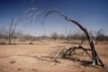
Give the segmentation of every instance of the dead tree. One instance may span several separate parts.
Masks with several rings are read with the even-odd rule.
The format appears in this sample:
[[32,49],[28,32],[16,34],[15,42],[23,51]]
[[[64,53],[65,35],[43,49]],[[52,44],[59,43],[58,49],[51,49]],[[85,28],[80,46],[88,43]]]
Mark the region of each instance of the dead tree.
[[95,46],[93,42],[92,38],[87,29],[78,22],[73,19],[69,18],[60,11],[56,9],[54,10],[48,10],[36,9],[37,10],[41,12],[35,14],[34,16],[36,16],[36,15],[41,13],[46,12],[45,18],[44,19],[42,23],[42,28],[44,23],[44,22],[48,15],[55,12],[59,13],[61,16],[65,18],[65,20],[69,21],[78,26],[86,35],[88,41],[91,48],[92,54],[92,65],[98,65],[98,61],[100,63],[103,68],[104,66],[104,65],[100,58],[99,57],[95,49]]
[[83,33],[81,37],[81,44],[83,44],[85,40],[85,33]]
[[96,46],[99,40],[99,37],[102,33],[103,30],[101,29],[99,30],[96,32],[95,31],[96,37],[95,42]]
[[43,24],[45,20],[48,15],[54,12],[57,12],[58,13],[68,21],[69,21],[76,25],[86,34],[89,44],[91,48],[92,54],[92,65],[98,65],[98,61],[100,63],[103,68],[104,66],[104,65],[100,58],[99,57],[95,49],[95,45],[94,44],[91,36],[86,28],[84,27],[78,22],[70,18],[69,18],[61,12],[59,10],[55,9],[56,10],[43,10],[43,12],[47,12],[47,14],[46,14],[43,22]]
[[67,26],[65,29],[67,37],[68,43],[72,42],[71,41],[71,29],[68,33],[67,28]]
[[9,30],[9,36],[8,37],[9,41],[9,45],[13,44],[11,42],[14,36],[15,31],[17,26],[20,20],[21,22],[21,19],[19,19],[15,24],[15,19],[12,19],[10,23]]
[[65,56],[71,56],[75,55],[75,50],[81,49],[82,50],[92,59],[91,55],[87,52],[92,50],[84,48],[80,45],[78,46],[80,47],[71,47],[68,49],[64,48],[63,50],[62,48],[62,57],[65,58],[67,57]]
[[59,34],[55,32],[51,34],[51,38],[55,40],[56,41],[57,40],[59,35],[57,35]]
[[14,30],[12,30],[14,23],[14,19],[12,19],[10,23],[9,32],[9,46],[11,43],[12,37],[14,33]]

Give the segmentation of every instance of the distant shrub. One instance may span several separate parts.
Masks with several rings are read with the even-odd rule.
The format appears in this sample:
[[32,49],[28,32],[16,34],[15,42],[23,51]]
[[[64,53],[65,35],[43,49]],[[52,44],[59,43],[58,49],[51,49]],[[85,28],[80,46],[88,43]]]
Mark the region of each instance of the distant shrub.
[[4,42],[0,42],[0,45],[6,45],[6,43]]

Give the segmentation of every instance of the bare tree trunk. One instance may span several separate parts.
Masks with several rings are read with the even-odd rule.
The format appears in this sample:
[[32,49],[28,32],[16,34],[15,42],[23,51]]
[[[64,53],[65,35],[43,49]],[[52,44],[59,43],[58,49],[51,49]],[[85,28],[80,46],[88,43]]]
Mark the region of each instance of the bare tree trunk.
[[82,34],[81,40],[81,44],[83,44],[84,40],[84,36]]
[[11,43],[12,35],[12,31],[14,19],[12,19],[10,24],[9,31],[9,46]]
[[70,39],[71,34],[71,30],[70,29],[69,34],[67,28],[68,27],[65,27],[65,31],[67,36],[67,40],[69,41],[66,42],[70,43],[71,41],[71,37]]
[[12,44],[11,41],[15,32],[17,26],[20,20],[21,22],[22,19],[23,18],[19,19],[16,23],[14,23],[14,19],[11,20],[9,28],[9,45]]
[[11,45],[11,37],[9,35],[9,45]]
[[96,38],[95,43],[96,46],[98,42],[98,38]]
[[56,9],[54,10],[49,11],[45,11],[43,12],[48,12],[45,16],[45,18],[43,22],[44,22],[46,18],[50,13],[57,12],[60,14],[62,15],[60,16],[62,16],[68,21],[70,21],[79,27],[86,35],[90,46],[92,51],[92,65],[98,65],[98,60],[103,68],[104,66],[104,65],[98,55],[95,49],[95,47],[92,39],[87,29],[81,25],[81,24],[74,20],[69,18],[63,14],[63,13]]
[[96,32],[95,31],[96,34],[96,38],[95,43],[97,46],[99,39],[100,34],[101,35],[103,30],[101,29]]

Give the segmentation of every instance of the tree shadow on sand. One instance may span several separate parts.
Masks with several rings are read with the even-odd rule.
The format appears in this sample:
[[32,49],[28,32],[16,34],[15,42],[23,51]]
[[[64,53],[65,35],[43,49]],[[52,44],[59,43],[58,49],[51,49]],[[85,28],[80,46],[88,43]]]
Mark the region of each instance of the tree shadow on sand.
[[[80,65],[82,65],[86,67],[94,67],[99,68],[96,66],[92,65],[92,58],[90,54],[91,50],[92,49],[81,47],[83,46],[78,46],[80,47],[73,47],[66,49],[62,50],[62,53],[61,54],[63,59],[67,59],[72,61],[80,63]],[[91,60],[83,60],[85,59],[81,60],[80,57],[86,58],[87,57],[83,55],[85,52],[86,56],[87,54],[88,56]],[[81,51],[83,53],[80,53],[80,51],[79,51],[79,54],[78,55],[78,50],[81,50],[83,51]],[[77,52],[77,53],[76,54],[76,52]]]
[[94,66],[92,65],[92,61],[82,60],[81,60],[78,58],[73,58],[67,57],[62,59],[70,60],[74,62],[78,62],[80,66],[81,65],[85,67],[93,67],[98,69],[100,67]]

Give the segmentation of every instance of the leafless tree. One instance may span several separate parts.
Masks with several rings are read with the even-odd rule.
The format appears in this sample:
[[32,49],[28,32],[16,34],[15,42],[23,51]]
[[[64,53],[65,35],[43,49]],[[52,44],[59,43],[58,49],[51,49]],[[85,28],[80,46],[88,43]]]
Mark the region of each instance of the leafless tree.
[[56,41],[59,36],[56,32],[55,32],[51,34],[51,38],[55,40]]
[[59,37],[59,39],[64,40],[65,39],[65,35],[64,34],[60,34]]
[[100,63],[103,68],[104,66],[104,65],[100,58],[99,57],[95,49],[95,46],[93,42],[92,38],[87,29],[78,22],[73,19],[69,18],[60,11],[56,9],[54,10],[46,10],[36,9],[39,10],[41,13],[46,12],[47,12],[45,16],[44,21],[42,23],[43,26],[45,20],[49,14],[56,12],[60,14],[61,16],[65,18],[65,20],[72,22],[72,24],[75,24],[76,25],[86,34],[87,38],[88,41],[91,48],[92,54],[92,65],[98,65],[98,61]]
[[78,26],[86,35],[91,48],[92,52],[92,64],[94,65],[98,65],[98,62],[100,62],[101,66],[104,67],[104,65],[100,58],[99,57],[95,49],[95,45],[94,44],[91,36],[86,28],[84,27],[78,22],[70,18],[69,18],[61,12],[59,10],[55,9],[56,10],[46,10],[48,11],[44,10],[43,11],[43,12],[47,12],[47,14],[46,14],[43,22],[43,24],[45,20],[48,15],[52,13],[57,12],[58,13],[68,21],[69,21]]
[[66,33],[67,35],[66,40],[67,38],[68,42],[69,44],[71,40],[71,33]]
[[3,37],[3,29],[0,29],[0,39],[4,38]]
[[65,27],[66,37],[66,38],[68,41],[69,44],[71,41],[71,36],[72,32],[71,34],[71,28],[68,32],[67,27]]
[[102,34],[103,30],[101,29],[96,32],[95,33],[96,35],[95,44],[97,44],[99,40],[99,38],[103,33]]
[[16,28],[18,25],[18,24],[22,19],[23,18],[19,19],[16,23],[15,20],[14,18],[10,20],[9,31],[9,37],[8,35],[9,41],[9,45],[13,44],[11,42],[14,36]]
[[81,40],[81,44],[84,44],[82,43],[86,40],[86,36],[85,33],[82,33]]
[[107,34],[105,38],[106,40],[107,42],[108,40],[108,36]]
[[7,30],[5,28],[1,28],[0,31],[0,39],[6,39],[7,40],[8,39]]

